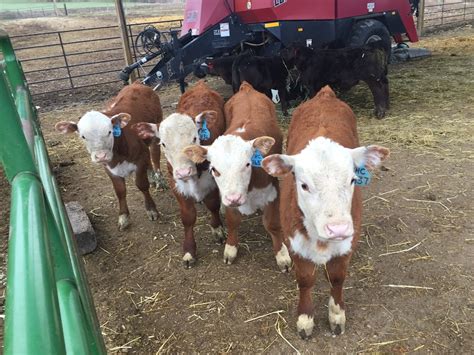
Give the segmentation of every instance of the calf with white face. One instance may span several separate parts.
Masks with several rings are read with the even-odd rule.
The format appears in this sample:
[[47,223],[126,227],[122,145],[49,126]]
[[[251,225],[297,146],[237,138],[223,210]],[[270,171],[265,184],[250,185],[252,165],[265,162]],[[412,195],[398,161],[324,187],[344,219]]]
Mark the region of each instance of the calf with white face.
[[[301,336],[306,339],[311,333],[314,325],[311,295],[314,279],[315,265],[326,265],[327,272],[331,285],[331,295],[328,308],[330,326],[333,331],[343,333],[345,329],[345,314],[342,289],[348,263],[360,233],[361,213],[362,206],[359,188],[354,186],[362,179],[356,173],[356,169],[362,166],[371,170],[390,155],[388,149],[377,146],[360,147],[353,149],[346,148],[330,139],[323,137],[319,137],[309,141],[305,148],[293,155],[275,154],[265,158],[262,165],[266,172],[276,177],[284,177],[282,184],[282,202],[281,211],[286,209],[287,215],[282,217],[283,230],[288,239],[295,266],[296,275],[300,291],[297,328]],[[294,206],[296,201],[298,208],[290,211],[288,206]]]
[[147,177],[147,169],[151,166],[149,148],[126,126],[132,118],[129,113],[120,113],[110,117],[101,112],[95,111],[89,111],[77,123],[63,121],[56,124],[55,129],[63,134],[76,133],[82,139],[93,163],[103,164],[107,173],[111,179],[119,202],[119,217],[118,224],[121,231],[129,225],[129,212],[126,200],[126,188],[124,179],[134,172],[136,173],[136,186],[144,193],[146,211],[150,220],[155,220],[159,217],[155,204],[149,193],[149,183]]
[[183,260],[185,267],[189,268],[193,266],[197,258],[195,241],[193,228],[196,220],[195,202],[204,202],[211,213],[211,227],[214,233],[219,239],[223,239],[225,235],[219,213],[220,205],[218,189],[206,163],[196,164],[184,153],[184,149],[189,146],[198,147],[200,143],[199,130],[205,121],[207,126],[216,134],[213,128],[218,117],[216,111],[204,111],[193,120],[188,114],[174,113],[161,122],[160,126],[144,123],[138,124],[133,127],[141,138],[145,139],[154,136],[158,137],[168,163],[168,168],[171,181],[172,190],[180,206],[181,218],[184,226],[185,236],[183,244],[184,255]]
[[261,158],[270,152],[274,146],[274,151],[281,151],[281,140],[279,140],[279,147],[275,146],[275,138],[267,136],[263,136],[248,140],[243,139],[240,135],[227,134],[220,137],[211,145],[207,147],[199,146],[186,147],[185,151],[192,160],[198,163],[208,161],[210,170],[220,191],[221,201],[226,207],[226,218],[228,230],[228,235],[224,252],[224,260],[225,264],[231,264],[237,255],[238,237],[238,229],[243,215],[251,215],[259,209],[263,210],[263,222],[266,229],[272,237],[275,255],[278,265],[283,272],[287,271],[292,264],[286,247],[282,242],[282,237],[278,209],[278,180],[267,175],[260,167],[253,167],[252,162],[258,154]]

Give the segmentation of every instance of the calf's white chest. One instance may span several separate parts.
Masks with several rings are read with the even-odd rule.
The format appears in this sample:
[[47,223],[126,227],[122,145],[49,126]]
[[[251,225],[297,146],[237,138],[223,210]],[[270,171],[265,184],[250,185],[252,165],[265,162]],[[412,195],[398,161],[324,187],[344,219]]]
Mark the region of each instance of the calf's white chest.
[[113,175],[118,176],[123,178],[127,177],[132,173],[136,171],[137,166],[134,164],[127,161],[123,161],[115,166],[116,167],[112,168],[108,165],[106,166],[107,168]]
[[304,258],[312,261],[316,264],[323,265],[325,264],[334,257],[344,255],[350,252],[351,248],[352,238],[349,238],[342,241],[327,242],[324,246],[319,246],[317,240],[312,238],[306,238],[301,232],[295,232],[294,236],[289,238],[290,240],[290,245],[293,252]]
[[176,188],[179,193],[184,196],[193,198],[197,202],[201,202],[207,195],[211,191],[216,188],[215,182],[209,171],[203,171],[200,177],[192,179],[185,181],[180,180],[176,181]]
[[237,208],[241,214],[248,215],[255,213],[259,209],[261,209],[271,202],[274,201],[277,196],[277,191],[273,184],[269,184],[268,186],[259,189],[255,188],[248,192],[246,202],[242,205]]

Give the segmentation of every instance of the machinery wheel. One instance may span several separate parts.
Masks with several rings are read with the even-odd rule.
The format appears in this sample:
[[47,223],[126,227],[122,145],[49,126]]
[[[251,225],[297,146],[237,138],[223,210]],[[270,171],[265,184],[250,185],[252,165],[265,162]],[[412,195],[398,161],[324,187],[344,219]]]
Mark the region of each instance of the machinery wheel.
[[352,47],[361,46],[368,43],[379,40],[383,41],[383,45],[386,51],[388,56],[390,56],[391,48],[391,37],[389,32],[385,25],[381,22],[377,20],[371,19],[367,19],[356,22],[353,27],[347,46]]

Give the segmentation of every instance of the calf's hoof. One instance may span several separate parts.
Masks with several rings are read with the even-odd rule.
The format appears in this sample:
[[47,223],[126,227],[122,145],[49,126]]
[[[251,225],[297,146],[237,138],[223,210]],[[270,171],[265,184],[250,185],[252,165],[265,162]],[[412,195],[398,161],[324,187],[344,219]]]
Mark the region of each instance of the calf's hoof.
[[290,268],[291,270],[292,261],[289,254],[288,250],[285,244],[282,244],[282,246],[280,250],[275,256],[277,264],[281,271],[285,273],[285,272],[289,272]]
[[382,119],[384,118],[386,114],[386,110],[385,108],[377,107],[376,109],[375,107],[374,113],[377,119]]
[[332,296],[331,296],[329,300],[328,307],[328,317],[331,330],[334,335],[339,335],[344,334],[345,328],[346,317],[345,316],[345,311],[340,305],[336,305]]
[[194,267],[195,263],[196,263],[196,259],[190,254],[192,253],[186,252],[182,259],[183,261],[183,265],[185,269],[189,269],[193,267]]
[[215,228],[214,229],[211,225],[212,234],[215,238],[216,240],[219,244],[223,244],[226,239],[226,232],[223,226],[219,226]]
[[157,211],[155,210],[147,210],[147,215],[149,219],[149,220],[154,221],[158,219],[159,215]]
[[224,254],[224,258],[223,259],[224,263],[229,265],[232,264],[235,259],[237,255],[237,248],[238,247],[227,244],[225,244]]
[[297,329],[298,333],[301,337],[304,340],[308,339],[311,335],[313,330],[314,324],[313,318],[306,314],[300,314],[297,321]]
[[126,229],[130,224],[130,222],[129,215],[127,214],[121,214],[123,215],[119,215],[118,223],[118,227],[120,231],[122,231]]
[[161,189],[164,190],[168,189],[168,185],[166,179],[163,175],[161,171],[155,171],[149,170],[148,173],[148,178],[151,184],[155,186],[157,189]]

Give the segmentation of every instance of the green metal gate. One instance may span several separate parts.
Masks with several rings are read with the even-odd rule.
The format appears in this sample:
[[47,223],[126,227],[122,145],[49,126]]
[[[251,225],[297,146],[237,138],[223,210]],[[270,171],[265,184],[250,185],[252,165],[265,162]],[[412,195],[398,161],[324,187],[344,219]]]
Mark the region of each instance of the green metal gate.
[[11,185],[10,235],[9,234],[4,350],[4,354],[106,354],[105,347],[84,271],[77,252],[70,225],[54,178],[50,169],[48,156],[41,130],[21,66],[16,58],[8,35],[0,29],[0,160],[7,178]]

